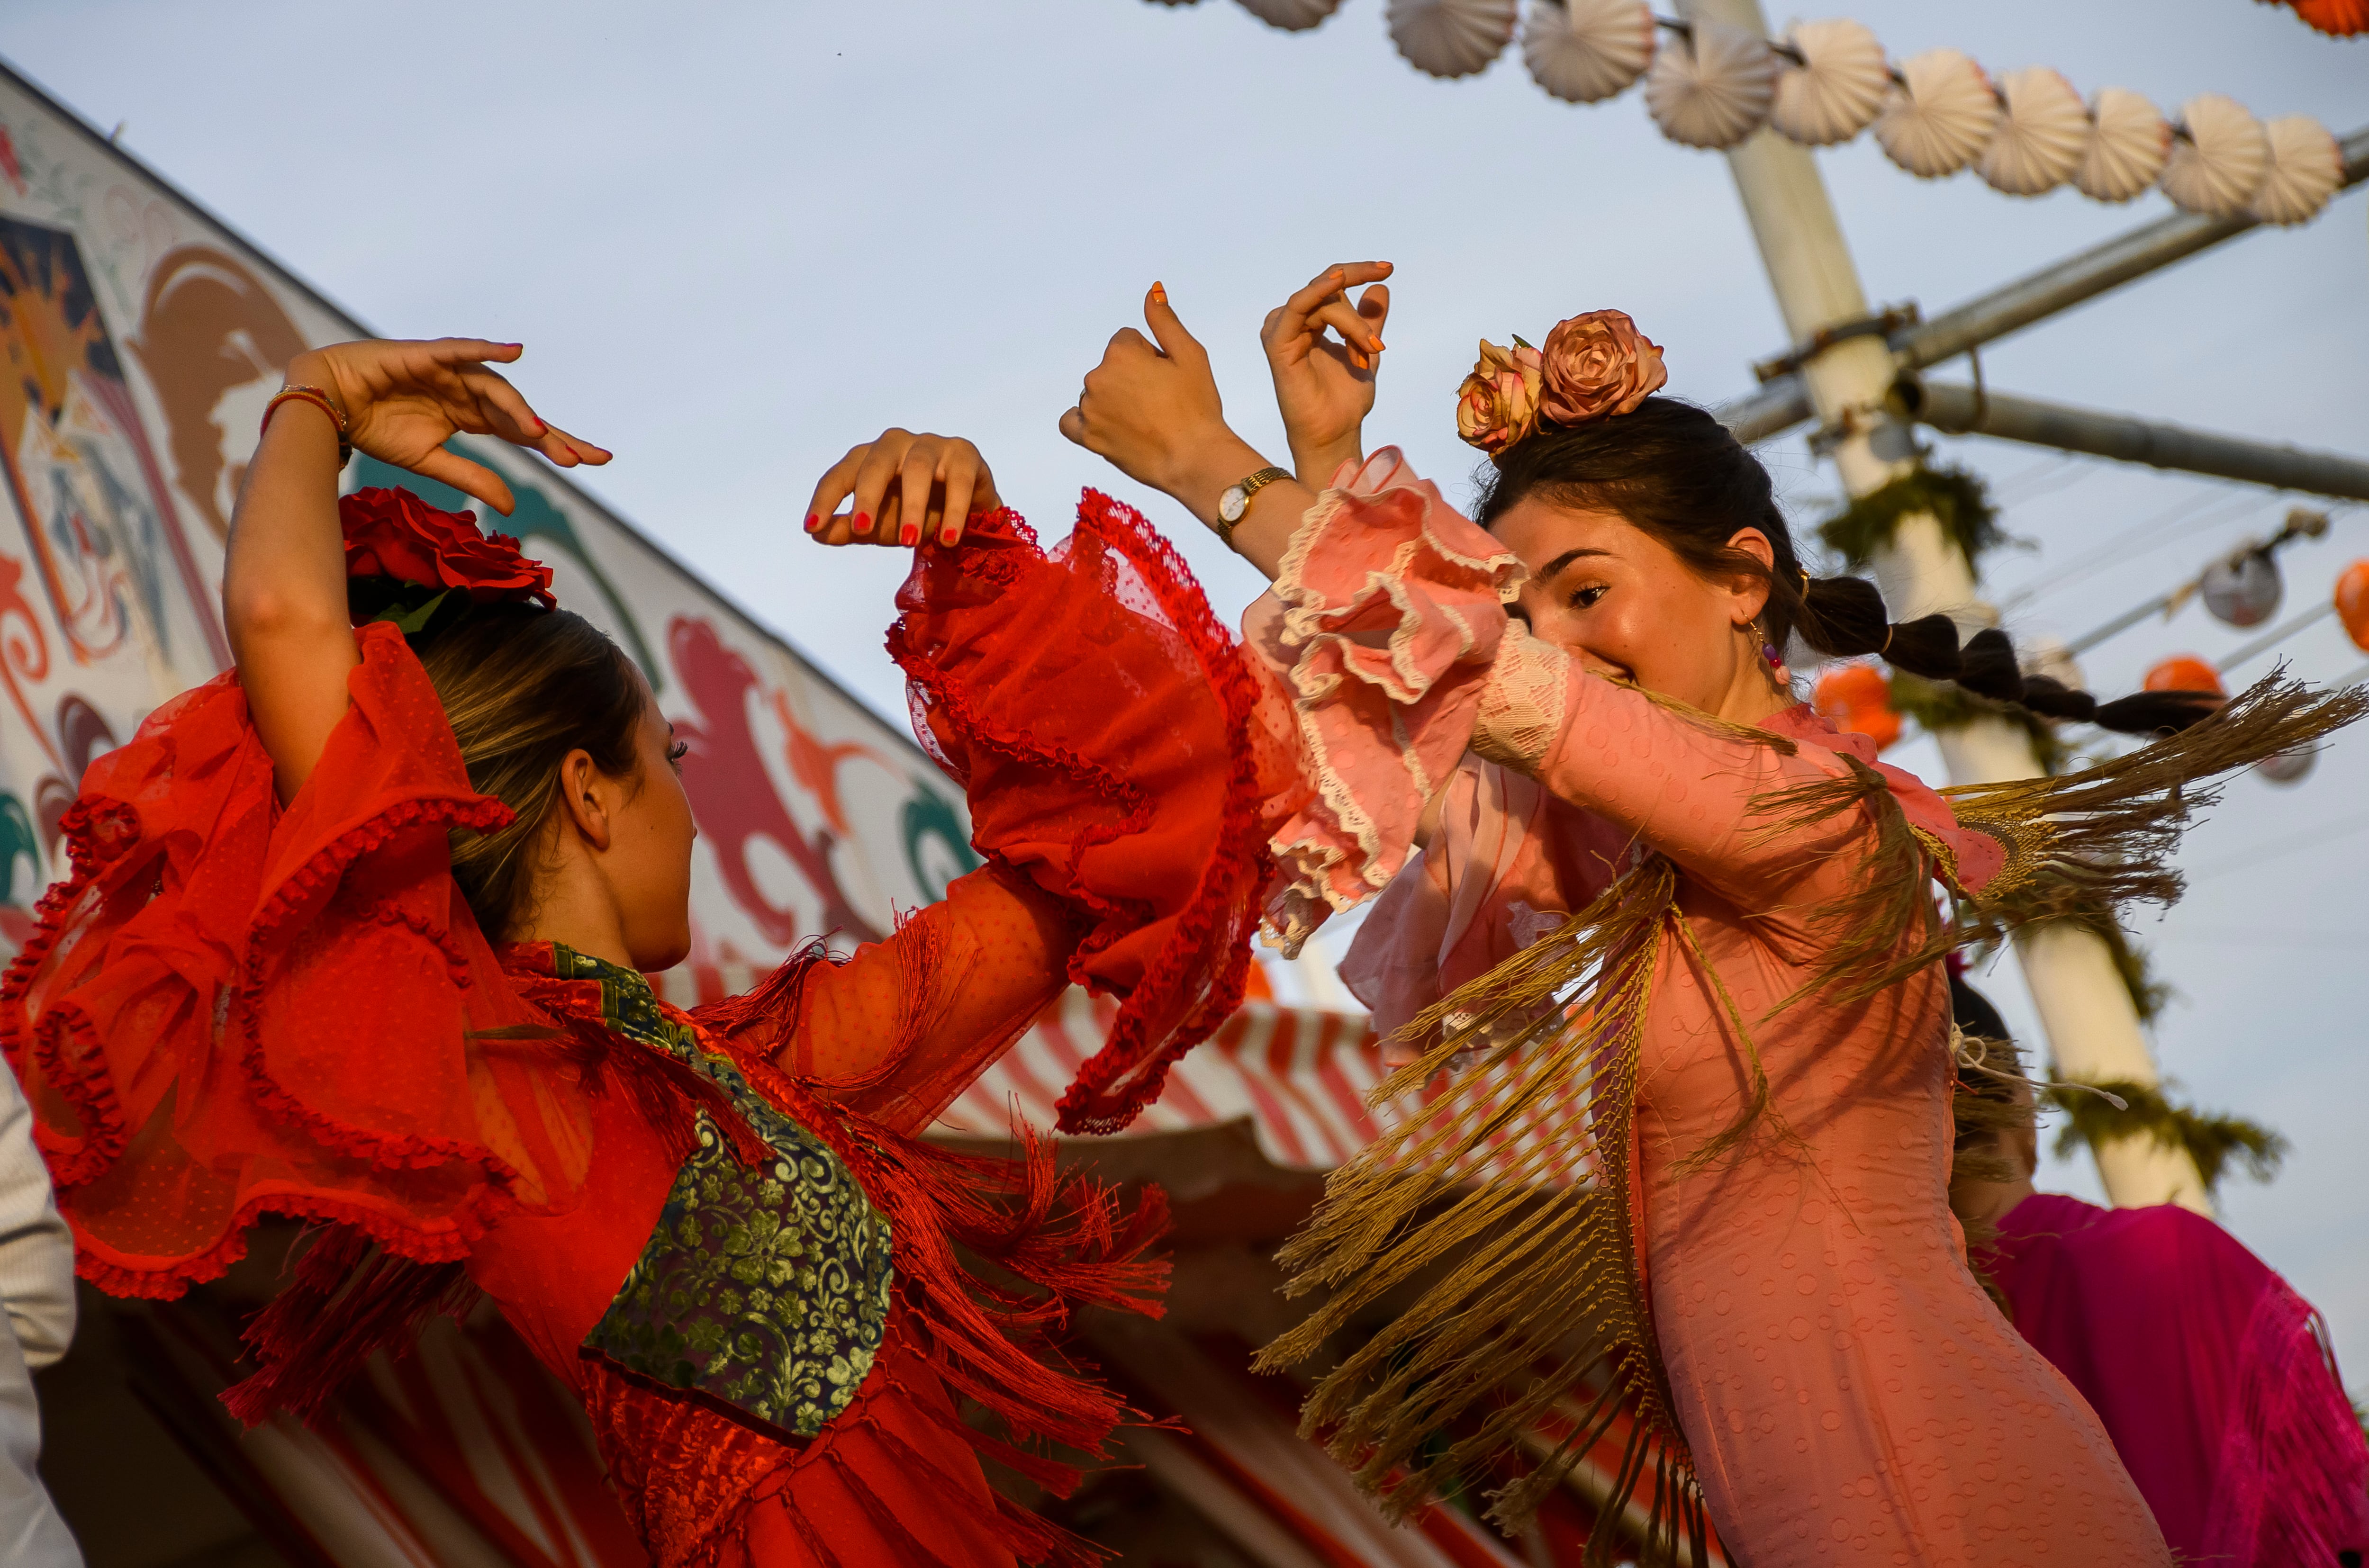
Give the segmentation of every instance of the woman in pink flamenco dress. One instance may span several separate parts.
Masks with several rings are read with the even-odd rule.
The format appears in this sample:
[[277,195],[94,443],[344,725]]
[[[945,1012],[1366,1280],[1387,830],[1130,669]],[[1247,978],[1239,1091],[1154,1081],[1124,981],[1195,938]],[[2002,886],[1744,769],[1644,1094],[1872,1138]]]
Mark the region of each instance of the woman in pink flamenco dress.
[[[1463,1468],[1515,1452],[1539,1413],[1578,1385],[1602,1391],[1576,1441],[1498,1494],[1494,1517],[1516,1524],[1626,1403],[1639,1417],[1618,1495],[1650,1511],[1649,1555],[1706,1557],[1710,1522],[1730,1560],[1751,1564],[2168,1564],[2165,1542],[2090,1408],[2003,1319],[1974,1278],[1950,1205],[1952,1059],[1936,879],[1965,899],[2029,883],[2044,856],[2095,865],[2118,841],[2107,808],[2153,797],[2156,822],[2178,819],[2169,784],[2253,753],[2275,733],[2327,727],[2360,706],[2271,687],[2114,770],[1975,790],[1953,806],[1798,703],[1777,653],[1795,635],[1828,655],[1868,655],[2046,713],[2145,733],[2182,728],[2206,713],[2196,694],[2151,693],[2109,704],[2020,672],[1998,632],[1961,643],[1946,616],[1892,625],[1871,584],[1802,570],[1762,468],[1707,413],[1661,397],[1660,352],[1615,311],[1564,321],[1538,350],[1487,346],[1459,406],[1459,432],[1494,460],[1471,521],[1389,449],[1364,459],[1357,446],[1385,306],[1343,291],[1388,270],[1378,264],[1327,272],[1268,319],[1265,338],[1299,474],[1333,476],[1320,497],[1225,429],[1205,357],[1155,289],[1146,314],[1161,349],[1122,332],[1064,423],[1065,432],[1192,509],[1275,581],[1244,622],[1278,763],[1268,811],[1283,881],[1269,923],[1290,944],[1327,914],[1380,893],[1343,973],[1413,1058],[1384,1089],[1425,1103],[1345,1167],[1285,1261],[1326,1303],[1265,1355],[1270,1367],[1310,1356],[1345,1323],[1388,1323],[1316,1386],[1306,1416],[1368,1482],[1404,1504]],[[2108,894],[2166,890],[2140,856],[2100,885]]]

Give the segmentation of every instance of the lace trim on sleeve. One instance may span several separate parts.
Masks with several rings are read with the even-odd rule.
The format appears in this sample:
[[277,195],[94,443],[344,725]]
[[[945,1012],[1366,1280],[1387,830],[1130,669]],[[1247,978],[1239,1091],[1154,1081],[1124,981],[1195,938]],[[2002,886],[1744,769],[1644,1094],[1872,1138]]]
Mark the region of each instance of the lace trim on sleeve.
[[1533,773],[1559,737],[1567,717],[1572,661],[1567,653],[1530,635],[1525,626],[1511,625],[1500,645],[1497,660],[1482,692],[1471,749],[1482,758],[1526,773]]

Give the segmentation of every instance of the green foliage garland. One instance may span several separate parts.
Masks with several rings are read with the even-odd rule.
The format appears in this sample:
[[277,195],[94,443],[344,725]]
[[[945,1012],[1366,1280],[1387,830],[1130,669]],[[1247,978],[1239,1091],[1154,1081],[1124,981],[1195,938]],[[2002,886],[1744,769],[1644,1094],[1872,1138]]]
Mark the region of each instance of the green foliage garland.
[[2206,1114],[2170,1100],[2159,1087],[2115,1080],[2089,1086],[2120,1096],[2129,1107],[2119,1111],[2103,1097],[2073,1087],[2050,1090],[2047,1098],[2067,1116],[2055,1139],[2054,1152],[2061,1158],[2085,1145],[2094,1150],[2105,1143],[2146,1135],[2165,1148],[2185,1149],[2195,1163],[2208,1194],[2214,1190],[2232,1160],[2241,1161],[2252,1180],[2271,1181],[2290,1145],[2281,1134],[2237,1116]]
[[1972,567],[1984,552],[2006,540],[1982,479],[1971,471],[1952,466],[1921,465],[1855,501],[1819,526],[1818,535],[1825,545],[1844,557],[1854,571],[1865,568],[1892,540],[1902,516],[1929,512],[1939,522],[1944,537],[1957,546]]

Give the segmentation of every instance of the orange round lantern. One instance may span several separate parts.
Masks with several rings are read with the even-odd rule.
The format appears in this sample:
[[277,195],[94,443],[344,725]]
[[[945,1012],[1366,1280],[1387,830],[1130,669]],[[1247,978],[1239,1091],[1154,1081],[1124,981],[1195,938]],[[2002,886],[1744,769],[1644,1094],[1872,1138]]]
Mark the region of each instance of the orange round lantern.
[[1890,707],[1890,685],[1881,672],[1868,664],[1848,664],[1830,669],[1817,679],[1813,700],[1815,710],[1842,731],[1865,735],[1875,740],[1880,750],[1899,739],[1903,727],[1900,715]]
[[2150,691],[2209,692],[2217,694],[2226,694],[2220,677],[2214,668],[2196,656],[2181,655],[2162,660],[2148,670],[2144,681],[2145,689]]
[[2369,652],[2369,559],[2353,562],[2338,578],[2334,591],[2335,608],[2348,635],[2358,647]]

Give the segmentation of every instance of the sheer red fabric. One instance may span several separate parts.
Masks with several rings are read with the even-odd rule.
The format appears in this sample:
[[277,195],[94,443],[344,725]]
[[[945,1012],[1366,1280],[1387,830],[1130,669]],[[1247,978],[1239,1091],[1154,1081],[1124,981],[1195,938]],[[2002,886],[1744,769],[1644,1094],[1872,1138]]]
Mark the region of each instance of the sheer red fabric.
[[45,895],[35,933],[0,984],[0,1036],[31,1100],[85,1276],[114,1294],[171,1298],[243,1255],[243,1231],[264,1213],[331,1220],[361,1230],[395,1255],[429,1263],[464,1257],[495,1196],[536,1208],[572,1204],[589,1156],[587,1113],[573,1085],[498,1035],[533,1020],[509,990],[448,875],[447,830],[499,826],[508,810],[472,793],[432,688],[392,626],[363,627],[349,709],[308,786],[284,813],[235,676],[221,677],[158,709],[130,744],[94,762],[69,825],[74,874]]
[[898,602],[905,612],[888,645],[910,681],[917,730],[949,772],[970,789],[976,839],[993,864],[1011,867],[1086,912],[1090,922],[1068,963],[1074,981],[1126,998],[1104,1047],[1086,1062],[1059,1105],[1062,1131],[1115,1132],[1159,1093],[1168,1064],[1207,1036],[1240,1004],[1270,861],[1260,819],[1265,797],[1251,726],[1257,692],[1232,637],[1210,612],[1187,568],[1139,513],[1089,489],[1069,544],[1048,555],[1008,511],[984,521],[974,548],[921,556]]
[[[349,709],[304,787],[283,811],[235,674],[184,694],[91,769],[68,823],[75,872],[44,898],[35,933],[0,985],[0,1042],[26,1086],[86,1277],[115,1294],[170,1297],[235,1263],[257,1218],[271,1212],[331,1222],[297,1279],[249,1337],[262,1368],[232,1396],[243,1416],[319,1407],[340,1372],[454,1299],[461,1265],[547,1364],[582,1393],[659,1562],[982,1562],[1071,1556],[1058,1530],[985,1499],[975,1448],[1064,1489],[1076,1472],[1018,1446],[1041,1438],[1093,1453],[1124,1410],[1113,1395],[1073,1376],[1043,1342],[1079,1304],[1151,1308],[1165,1267],[1144,1255],[1162,1214],[1057,1175],[1042,1147],[1013,1162],[952,1156],[911,1139],[1073,977],[1123,997],[1124,1025],[1083,1095],[1105,1123],[1155,1093],[1164,1062],[1207,1033],[1238,1001],[1263,879],[1243,679],[1194,583],[1139,519],[1091,496],[1071,544],[1047,555],[1010,514],[916,566],[892,640],[912,674],[925,737],[972,790],[976,842],[990,864],[842,965],[797,956],[756,991],[689,1019],[772,1103],[828,1142],[893,1224],[897,1292],[889,1343],[841,1423],[804,1445],[581,1357],[578,1348],[645,1244],[682,1159],[693,1107],[719,1112],[681,1072],[597,1023],[530,947],[495,953],[451,879],[447,833],[506,822],[506,808],[474,793],[431,684],[393,625],[361,626]],[[1011,1444],[955,1419],[957,1396],[999,1414]],[[999,1285],[970,1275],[956,1249],[998,1265]]]

